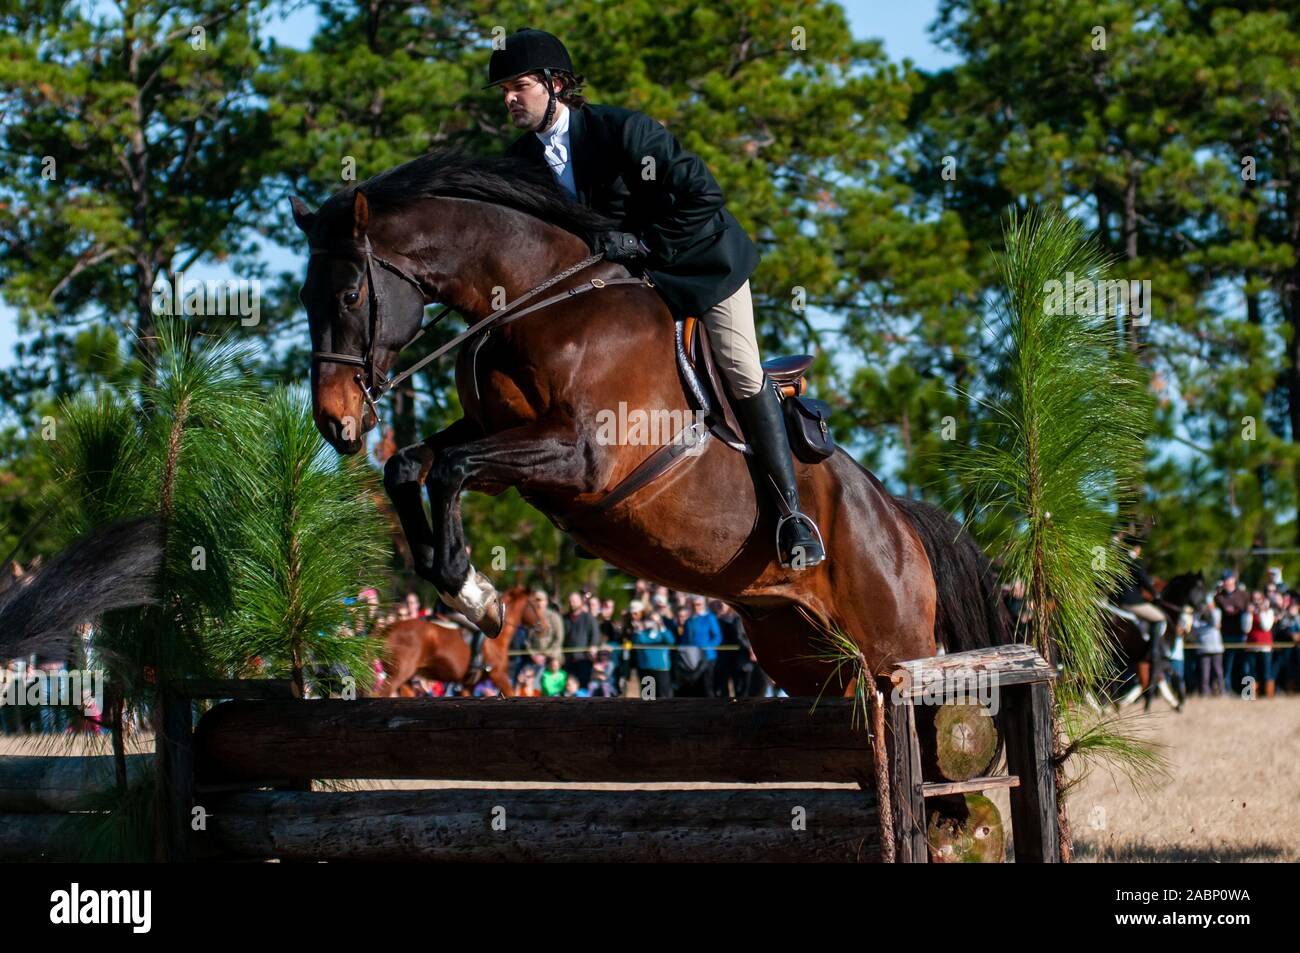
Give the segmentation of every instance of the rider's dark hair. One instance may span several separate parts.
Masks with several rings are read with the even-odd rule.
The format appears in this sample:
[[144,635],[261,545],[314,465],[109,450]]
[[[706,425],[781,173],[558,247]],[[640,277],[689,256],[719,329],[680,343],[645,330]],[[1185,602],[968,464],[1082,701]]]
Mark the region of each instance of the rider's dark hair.
[[580,108],[588,103],[586,99],[580,92],[585,82],[585,78],[582,74],[575,75],[566,71],[562,71],[555,75],[561,80],[561,89],[556,93],[557,98],[567,106],[574,108]]

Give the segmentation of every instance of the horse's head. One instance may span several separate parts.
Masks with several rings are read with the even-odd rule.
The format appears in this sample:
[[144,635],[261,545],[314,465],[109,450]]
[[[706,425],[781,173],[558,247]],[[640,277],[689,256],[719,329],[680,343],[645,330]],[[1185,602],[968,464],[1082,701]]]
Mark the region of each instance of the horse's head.
[[511,635],[521,626],[530,628],[538,624],[542,618],[541,612],[531,599],[529,589],[521,585],[516,585],[502,594],[504,624],[501,630]]
[[307,235],[311,253],[306,280],[299,297],[308,314],[313,357],[311,376],[314,421],[323,437],[341,454],[353,454],[364,446],[364,436],[378,421],[370,395],[378,395],[402,347],[418,332],[427,300],[415,280],[370,245],[370,206],[360,189],[336,197],[314,212],[296,196],[292,201],[295,224]]
[[1201,571],[1182,573],[1170,579],[1161,593],[1162,600],[1179,608],[1190,605],[1199,608],[1204,602],[1206,594],[1206,587],[1204,575]]

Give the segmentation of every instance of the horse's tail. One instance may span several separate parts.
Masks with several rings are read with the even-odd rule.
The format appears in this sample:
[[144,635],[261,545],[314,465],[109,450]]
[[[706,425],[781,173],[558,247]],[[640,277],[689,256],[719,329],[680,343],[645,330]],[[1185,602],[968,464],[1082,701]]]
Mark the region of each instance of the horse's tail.
[[0,659],[10,659],[34,652],[53,654],[55,650],[71,647],[77,640],[77,628],[111,610],[156,603],[158,599],[158,575],[162,558],[162,540],[157,517],[143,517],[113,524],[81,538],[40,567],[17,579],[0,596]]
[[999,645],[1012,641],[1012,628],[1009,614],[1001,600],[995,572],[989,559],[974,540],[953,517],[937,507],[925,502],[904,497],[894,497],[895,502],[911,522],[921,539],[930,562],[937,595],[935,625],[936,642],[949,653]]

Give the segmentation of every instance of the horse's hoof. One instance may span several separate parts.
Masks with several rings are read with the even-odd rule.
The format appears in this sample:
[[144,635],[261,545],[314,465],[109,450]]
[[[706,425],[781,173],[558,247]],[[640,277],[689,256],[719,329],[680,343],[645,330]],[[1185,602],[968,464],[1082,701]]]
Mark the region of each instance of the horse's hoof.
[[501,597],[492,584],[482,573],[476,571],[477,581],[481,589],[486,593],[486,597],[482,617],[477,623],[480,628],[488,638],[493,639],[497,638],[503,629],[504,615]]
[[500,633],[503,623],[503,615],[500,596],[488,578],[479,571],[471,567],[470,571],[459,592],[454,596],[443,594],[444,601],[459,611],[485,634],[489,638],[496,638]]
[[500,635],[503,625],[503,616],[500,599],[494,592],[494,597],[485,611],[483,619],[478,623],[480,628],[488,638],[495,639]]

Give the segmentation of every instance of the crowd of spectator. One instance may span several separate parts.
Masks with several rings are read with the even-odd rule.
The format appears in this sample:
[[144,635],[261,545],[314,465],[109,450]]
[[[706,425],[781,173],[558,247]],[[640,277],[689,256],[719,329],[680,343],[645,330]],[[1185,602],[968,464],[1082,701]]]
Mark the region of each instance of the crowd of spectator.
[[[1179,704],[1190,694],[1208,697],[1226,695],[1243,698],[1274,698],[1277,693],[1300,694],[1300,592],[1289,590],[1278,567],[1268,568],[1261,586],[1253,589],[1241,585],[1235,569],[1225,569],[1211,591],[1196,605],[1183,606],[1175,622],[1166,628],[1165,637],[1152,643],[1150,658],[1139,660],[1150,665],[1150,680],[1153,688],[1166,679]],[[1020,580],[1004,588],[1003,597],[1013,620],[1025,623],[1033,611]]]
[[1286,693],[1300,692],[1300,650],[1295,644],[1300,638],[1300,595],[1290,590],[1282,579],[1280,569],[1271,568],[1262,587],[1251,590],[1240,584],[1234,570],[1225,570],[1214,592],[1208,595],[1201,606],[1185,608],[1175,631],[1179,637],[1187,640],[1186,659],[1181,652],[1172,667],[1178,680],[1187,682],[1187,689],[1203,695],[1235,694],[1247,697],[1273,698],[1279,688]]
[[[667,698],[677,696],[704,697],[753,697],[776,693],[758,665],[738,613],[725,603],[638,580],[628,593],[625,606],[621,610],[614,599],[572,590],[562,602],[540,588],[528,594],[537,622],[501,636],[510,638],[510,680],[518,696],[575,697],[608,697],[629,694]],[[442,695],[460,688],[417,678],[412,685],[421,694]],[[409,594],[398,614],[432,614],[433,609],[420,609],[415,594]],[[476,690],[489,695],[497,690],[484,680]]]
[[[755,697],[780,694],[759,666],[738,613],[724,603],[638,579],[620,610],[617,600],[574,590],[561,602],[540,588],[529,593],[537,622],[501,636],[510,639],[510,681],[519,696],[572,697],[646,696]],[[1199,606],[1187,606],[1151,651],[1151,685],[1167,679],[1180,704],[1187,694],[1264,698],[1300,692],[1300,594],[1289,590],[1278,569],[1270,569],[1260,588],[1242,586],[1235,572],[1228,569]],[[78,718],[68,709],[0,705],[0,735],[94,729],[100,712]],[[368,588],[353,601],[369,606],[363,631],[378,635],[397,620],[433,616],[441,607],[423,605],[414,591],[385,609],[376,591]],[[60,661],[30,658],[9,661],[0,671],[0,687],[65,667]],[[1007,586],[1003,594],[1013,618],[1025,621],[1032,609],[1019,582]],[[417,678],[410,683],[417,694],[440,696],[460,692],[461,685]],[[485,678],[475,686],[475,694],[496,694],[496,687]]]

